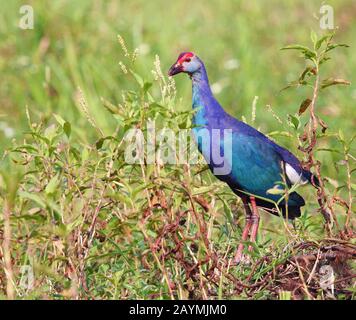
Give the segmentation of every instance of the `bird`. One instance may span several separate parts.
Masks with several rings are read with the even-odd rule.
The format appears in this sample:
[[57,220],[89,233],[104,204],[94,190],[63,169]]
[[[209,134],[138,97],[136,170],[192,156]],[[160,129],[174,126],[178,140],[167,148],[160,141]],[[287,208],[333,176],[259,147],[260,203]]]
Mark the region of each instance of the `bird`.
[[[192,122],[192,132],[199,151],[208,164],[209,168],[218,179],[226,183],[230,188],[242,201],[246,217],[241,239],[233,259],[233,263],[239,264],[244,256],[244,243],[249,240],[252,244],[256,242],[260,218],[258,207],[275,215],[281,214],[289,219],[293,220],[301,215],[301,209],[305,204],[304,198],[295,191],[285,193],[286,184],[289,188],[295,185],[304,185],[310,183],[315,187],[319,186],[318,178],[308,170],[304,168],[298,158],[289,151],[276,143],[261,132],[246,123],[235,118],[225,111],[213,95],[204,63],[194,52],[181,52],[167,74],[172,77],[180,73],[188,74],[192,82],[192,107],[194,111]],[[254,247],[250,245],[247,250],[252,251]],[[216,139],[213,139],[215,133]]]

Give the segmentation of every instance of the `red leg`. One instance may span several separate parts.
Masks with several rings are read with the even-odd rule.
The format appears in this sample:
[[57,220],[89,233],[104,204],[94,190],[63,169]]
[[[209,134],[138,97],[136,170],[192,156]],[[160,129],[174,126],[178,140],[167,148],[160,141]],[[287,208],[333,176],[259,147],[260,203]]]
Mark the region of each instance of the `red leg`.
[[[250,198],[252,209],[252,218],[251,216],[252,224],[252,228],[251,232],[250,239],[251,242],[255,242],[257,237],[258,230],[260,217],[259,218],[259,214],[255,199],[255,197],[251,196]],[[249,246],[249,251],[252,251],[254,247],[250,246]]]
[[244,229],[242,235],[241,243],[239,244],[238,249],[234,258],[234,263],[237,264],[241,261],[242,257],[243,249],[244,245],[243,242],[246,241],[249,235],[249,232],[252,225],[252,221],[251,219],[252,215],[251,210],[248,203],[246,198],[242,198],[242,199],[244,206],[246,216],[246,220]]

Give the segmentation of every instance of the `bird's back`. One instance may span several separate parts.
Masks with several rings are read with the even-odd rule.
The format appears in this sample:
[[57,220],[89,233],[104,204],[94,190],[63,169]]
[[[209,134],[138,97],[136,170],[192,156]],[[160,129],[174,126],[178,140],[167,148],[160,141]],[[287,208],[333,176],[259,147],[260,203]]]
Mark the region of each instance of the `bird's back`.
[[[250,194],[255,195],[258,199],[257,201],[260,206],[271,209],[275,207],[274,203],[279,201],[283,194],[276,192],[272,192],[271,189],[284,189],[281,183],[283,179],[286,161],[298,169],[299,163],[298,159],[290,152],[272,141],[262,133],[245,123],[236,119],[221,109],[214,108],[215,113],[209,113],[209,108],[207,108],[196,119],[195,125],[198,126],[194,129],[196,138],[204,129],[206,135],[210,135],[210,148],[204,148],[202,143],[197,142],[199,149],[209,164],[210,168],[217,178],[227,183],[235,193],[241,196]],[[295,192],[288,195],[289,218],[300,215],[300,206],[304,206],[304,201],[302,197]],[[222,166],[230,169],[227,173],[217,174]],[[280,202],[282,211],[285,212],[285,201]],[[224,163],[221,162],[221,158],[216,156],[217,152],[223,155]],[[216,139],[216,131],[220,130],[220,139]],[[201,139],[204,134],[200,134]],[[220,161],[213,161],[217,159]]]

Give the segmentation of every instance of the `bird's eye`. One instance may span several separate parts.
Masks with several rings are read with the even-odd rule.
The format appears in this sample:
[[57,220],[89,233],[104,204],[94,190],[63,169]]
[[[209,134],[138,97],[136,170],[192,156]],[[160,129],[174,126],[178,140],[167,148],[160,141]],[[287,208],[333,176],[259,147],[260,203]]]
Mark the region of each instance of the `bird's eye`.
[[191,60],[192,59],[189,58],[185,59],[185,62],[190,62]]

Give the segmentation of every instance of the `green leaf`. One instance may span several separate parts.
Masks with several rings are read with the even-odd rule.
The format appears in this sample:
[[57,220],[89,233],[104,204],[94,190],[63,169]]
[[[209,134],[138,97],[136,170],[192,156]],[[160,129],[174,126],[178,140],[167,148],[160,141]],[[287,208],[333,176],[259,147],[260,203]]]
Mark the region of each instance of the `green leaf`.
[[192,191],[192,195],[206,194],[214,190],[215,189],[215,185],[214,187],[208,186],[209,187],[204,186],[203,187],[195,188],[193,192]]
[[145,82],[143,88],[144,93],[146,93],[152,86],[153,85],[152,82]]
[[324,151],[329,152],[342,154],[342,152],[336,149],[330,148],[318,148],[317,151]]
[[56,175],[50,180],[45,189],[45,193],[47,194],[51,194],[55,193],[56,190],[59,184],[59,179],[58,175]]
[[66,234],[68,234],[72,231],[83,222],[84,218],[83,216],[78,216],[74,221],[66,225]]
[[100,138],[96,143],[96,149],[98,150],[102,148],[104,141],[108,140],[112,140],[117,141],[117,139],[116,139],[112,136],[107,136],[103,138]]
[[71,126],[69,122],[65,122],[63,126],[63,130],[67,137],[69,138],[71,133]]
[[312,50],[305,46],[300,45],[296,44],[294,45],[289,45],[281,48],[280,50],[295,50],[304,51],[308,51],[312,52]]
[[321,46],[323,42],[330,38],[330,35],[326,35],[322,37],[316,42],[315,47],[315,49],[318,50]]
[[305,58],[310,59],[314,58],[317,56],[316,52],[312,50],[305,46],[299,45],[295,44],[297,45],[292,45],[286,46],[280,49],[283,50],[296,50],[300,51],[304,54]]
[[303,52],[306,59],[309,59],[313,61],[316,66],[315,59],[317,55],[315,52],[311,51],[305,51]]
[[134,77],[137,82],[140,86],[142,88],[144,88],[144,82],[143,78],[136,73],[131,70],[130,71],[130,72]]
[[324,56],[319,62],[319,65],[321,65],[327,61],[331,59],[332,58]]
[[132,199],[135,199],[140,192],[144,190],[148,190],[154,187],[156,185],[150,182],[149,183],[145,183],[141,185],[140,185],[134,189],[132,190],[131,195]]
[[328,78],[323,80],[321,85],[321,89],[324,89],[330,86],[337,85],[349,85],[352,83],[348,81],[343,79],[338,79]]
[[290,132],[286,131],[273,131],[269,133],[268,132],[268,136],[279,136],[290,137],[294,137]]
[[37,138],[43,141],[47,144],[49,145],[50,144],[50,140],[43,136],[35,132],[25,132],[25,134],[29,134],[36,138]]
[[65,122],[66,122],[61,116],[57,114],[53,114],[53,115],[58,123],[59,123],[62,128]]
[[316,34],[312,29],[311,32],[310,36],[314,46],[315,49],[316,47],[317,39],[317,35]]
[[345,138],[342,130],[340,128],[338,134],[338,135],[341,142],[344,142],[345,140]]
[[132,202],[130,197],[125,195],[123,192],[116,192],[114,193],[110,193],[110,198],[119,200],[120,202],[124,203],[130,207],[132,206]]
[[46,208],[46,204],[45,203],[37,194],[25,192],[26,191],[19,191],[18,193],[20,197],[20,198],[27,199],[31,200],[38,204],[40,207],[45,208]]
[[89,158],[89,151],[86,147],[84,148],[83,149],[81,154],[81,158],[83,163]]
[[226,201],[225,199],[219,197],[222,202],[223,202],[224,210],[225,215],[229,221],[230,224],[233,225],[234,225],[234,218],[233,213],[230,206]]
[[103,98],[101,98],[101,102],[103,103],[104,108],[105,108],[112,114],[119,114],[120,112],[119,108],[115,106],[115,105],[108,101]]
[[285,190],[281,189],[277,186],[278,187],[274,187],[267,190],[268,195],[269,194],[276,195],[285,194]]
[[55,125],[51,124],[53,125],[51,125],[45,129],[44,134],[45,137],[50,141],[55,137],[57,133],[57,129]]
[[122,115],[114,114],[113,116],[117,121],[120,126],[123,126],[124,124],[124,117],[120,116]]
[[13,149],[10,150],[13,152],[23,152],[23,150],[25,150],[30,153],[31,153],[31,151],[35,153],[39,152],[38,151],[38,149],[31,145],[25,144],[20,146],[19,146]]
[[329,45],[325,51],[326,52],[328,52],[338,47],[344,47],[348,48],[350,46],[346,44],[331,44],[333,45]]
[[297,81],[290,82],[287,86],[283,87],[280,91],[281,92],[292,87],[296,87],[308,85],[308,82],[304,80],[295,80]]
[[70,123],[64,120],[60,115],[56,114],[54,114],[54,116],[57,122],[59,123],[67,137],[69,138],[71,133],[71,127]]
[[72,146],[70,146],[70,154],[72,154],[77,161],[80,161],[80,153],[78,149]]
[[299,129],[300,125],[300,122],[299,117],[298,117],[294,115],[289,114],[289,117],[288,115],[291,124],[296,130]]

